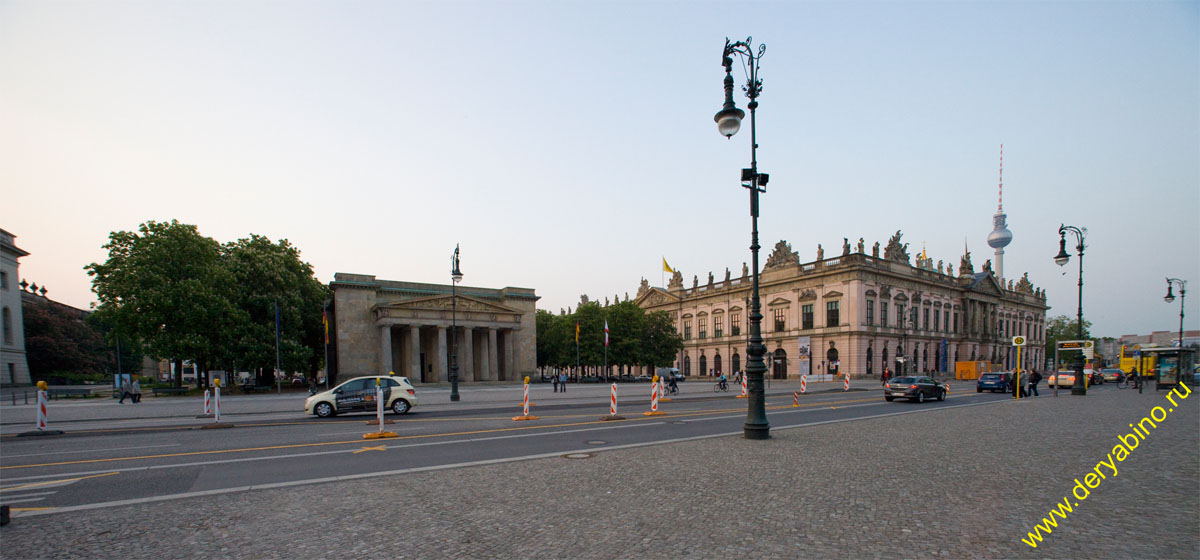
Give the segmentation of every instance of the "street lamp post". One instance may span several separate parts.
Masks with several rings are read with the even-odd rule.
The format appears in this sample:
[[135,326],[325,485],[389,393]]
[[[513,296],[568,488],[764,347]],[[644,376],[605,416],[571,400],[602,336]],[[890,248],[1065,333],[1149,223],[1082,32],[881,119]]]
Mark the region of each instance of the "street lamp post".
[[[1085,246],[1086,228],[1078,228],[1074,226],[1068,226],[1061,224],[1058,231],[1060,235],[1060,250],[1053,261],[1060,266],[1066,265],[1070,258],[1065,248],[1065,234],[1069,232],[1073,233],[1077,239],[1077,244],[1076,248],[1079,261],[1077,328],[1077,337],[1081,342],[1084,338],[1082,319],[1082,285],[1083,258]],[[1075,379],[1070,394],[1084,396],[1088,393],[1083,377],[1084,359],[1082,352],[1077,355],[1074,365],[1075,373]]]
[[451,340],[451,363],[450,374],[451,388],[450,401],[455,402],[460,400],[458,388],[457,342],[456,331],[456,287],[463,277],[459,265],[459,247],[456,243],[456,248],[452,257],[452,317]]
[[1176,379],[1177,383],[1184,383],[1183,371],[1182,370],[1184,341],[1183,333],[1184,315],[1184,303],[1186,292],[1186,287],[1187,281],[1175,278],[1167,278],[1168,288],[1167,294],[1163,300],[1170,304],[1175,299],[1172,290],[1173,283],[1180,287],[1180,299],[1181,303],[1180,314],[1179,341],[1179,355],[1177,363],[1177,371]]
[[765,44],[760,44],[756,52],[751,45],[752,38],[747,37],[746,41],[731,42],[727,39],[723,50],[722,63],[725,69],[724,87],[725,97],[723,108],[713,117],[720,133],[728,138],[737,133],[745,113],[736,107],[733,98],[734,81],[732,77],[733,55],[737,55],[746,68],[748,80],[743,89],[749,99],[751,134],[751,166],[741,172],[742,186],[750,191],[750,212],[752,219],[752,281],[751,304],[749,320],[750,336],[747,348],[747,363],[745,372],[748,394],[748,406],[747,417],[743,427],[745,439],[766,439],[770,437],[769,426],[765,412],[764,376],[766,369],[763,358],[765,351],[761,330],[761,315],[759,288],[758,235],[759,193],[764,192],[769,178],[768,174],[758,172],[756,154],[757,147],[755,114],[763,82],[758,78],[759,62],[765,53]]

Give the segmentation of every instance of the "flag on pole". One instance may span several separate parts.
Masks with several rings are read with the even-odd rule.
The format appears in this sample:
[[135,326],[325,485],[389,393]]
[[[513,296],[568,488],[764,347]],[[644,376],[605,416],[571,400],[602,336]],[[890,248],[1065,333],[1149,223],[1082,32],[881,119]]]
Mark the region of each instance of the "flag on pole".
[[575,328],[575,340],[578,344],[579,340],[579,336],[580,330],[579,322],[577,322]]
[[329,343],[329,326],[328,321],[327,310],[323,308],[323,314],[322,321],[323,319],[324,336],[325,344],[328,345]]
[[674,273],[674,270],[670,267],[665,259],[665,257],[663,257],[663,271],[666,272],[670,272]]
[[609,346],[609,328],[607,324],[607,320],[606,319],[604,324],[605,340],[605,347]]

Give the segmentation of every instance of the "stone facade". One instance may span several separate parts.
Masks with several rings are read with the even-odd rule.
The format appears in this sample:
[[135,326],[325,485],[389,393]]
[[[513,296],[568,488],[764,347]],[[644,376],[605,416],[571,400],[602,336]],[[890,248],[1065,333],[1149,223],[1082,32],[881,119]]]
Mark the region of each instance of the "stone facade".
[[[861,241],[852,253],[843,248],[843,255],[827,259],[818,247],[818,260],[804,263],[784,240],[776,245],[760,275],[761,329],[767,351],[768,375],[776,379],[797,378],[801,375],[849,373],[852,377],[879,377],[885,365],[895,372],[946,372],[953,375],[955,361],[990,361],[1008,368],[1015,365],[1016,357],[1011,337],[1025,335],[1029,342],[1022,352],[1023,367],[1044,362],[1046,294],[1023,277],[1019,283],[1002,284],[988,267],[975,274],[968,254],[963,255],[958,277],[919,254],[913,266],[897,231],[881,259],[877,248],[867,255]],[[677,368],[691,375],[729,374],[745,368],[751,278],[744,266],[742,276],[707,286],[686,287],[674,279],[666,289],[643,286],[636,301],[643,309],[668,311],[685,340]]]
[[30,254],[15,245],[15,236],[7,231],[0,229],[0,385],[30,385],[31,381],[25,350],[23,327],[22,296],[23,289],[18,289],[19,275],[19,259]]
[[381,280],[371,275],[337,273],[330,285],[333,292],[331,362],[340,381],[358,375],[395,373],[409,378],[414,384],[449,382],[452,346],[457,346],[457,362],[460,382],[516,382],[534,373],[536,362],[535,304],[538,298],[532,289],[507,287],[500,289],[458,286],[454,297],[451,285],[443,285]]

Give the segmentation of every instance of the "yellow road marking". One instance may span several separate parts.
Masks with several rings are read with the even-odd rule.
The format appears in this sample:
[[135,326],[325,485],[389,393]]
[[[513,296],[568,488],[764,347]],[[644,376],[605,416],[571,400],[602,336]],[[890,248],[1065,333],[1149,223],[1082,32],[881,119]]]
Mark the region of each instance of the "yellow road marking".
[[[52,481],[46,481],[10,487],[0,488],[0,490],[5,492],[15,490],[31,488],[63,483],[71,483],[86,479],[109,476],[119,474],[119,470],[113,472],[100,474]],[[45,508],[49,510],[54,508]]]
[[25,508],[13,507],[9,510],[13,512],[38,511],[42,511],[46,510],[59,509],[56,507],[29,507]]
[[374,450],[379,451],[383,451],[387,449],[386,446],[380,446],[376,447],[364,447],[361,449],[351,452],[354,454],[362,453],[362,452]]

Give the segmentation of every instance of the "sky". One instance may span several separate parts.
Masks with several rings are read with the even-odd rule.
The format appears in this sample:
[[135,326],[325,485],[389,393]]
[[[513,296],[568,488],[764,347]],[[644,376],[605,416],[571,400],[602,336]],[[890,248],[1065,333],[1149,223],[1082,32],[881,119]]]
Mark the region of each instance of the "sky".
[[[1029,279],[1048,293],[1049,316],[1076,314],[1078,257],[1062,268],[1054,264],[1060,224],[1087,228],[1082,306],[1096,336],[1178,330],[1180,303],[1165,304],[1166,276],[1192,281],[1185,328],[1200,327],[1200,2],[1025,2],[315,1],[0,1],[0,224],[29,255],[21,260],[20,277],[48,288],[47,296],[84,309],[95,300],[84,265],[105,260],[108,235],[150,221],[180,220],[222,243],[257,234],[292,242],[324,283],[341,271],[388,279],[447,284],[453,247],[459,243],[465,286],[534,288],[544,310],[576,307],[582,293],[594,300],[636,294],[641,278],[661,286],[663,258],[688,279],[739,271],[750,258],[749,198],[738,177],[750,160],[749,122],[731,140],[719,135],[712,118],[723,102],[721,55],[726,38],[764,44],[757,126],[759,170],[772,176],[760,208],[761,263],[781,239],[809,263],[819,245],[836,255],[844,238],[882,244],[899,229],[913,256],[921,250],[957,267],[965,244],[977,269],[993,255],[986,242],[997,206],[1001,144],[1005,209],[1013,239],[1005,253],[1005,277]],[[739,91],[746,72],[734,66]]]

